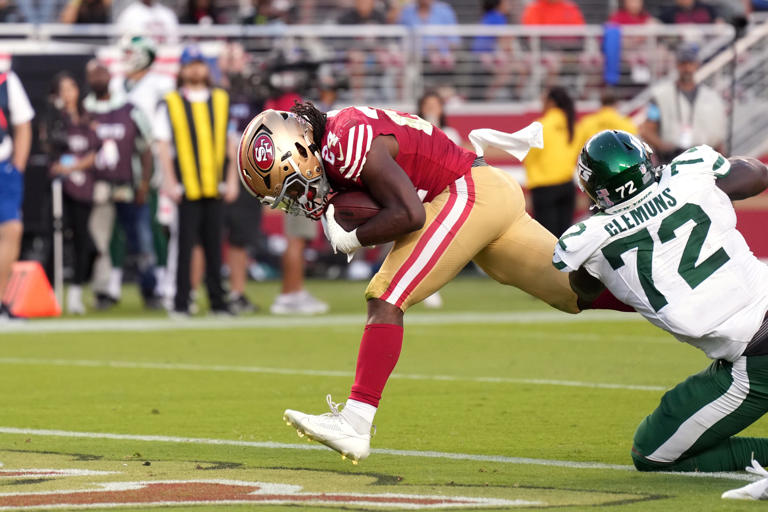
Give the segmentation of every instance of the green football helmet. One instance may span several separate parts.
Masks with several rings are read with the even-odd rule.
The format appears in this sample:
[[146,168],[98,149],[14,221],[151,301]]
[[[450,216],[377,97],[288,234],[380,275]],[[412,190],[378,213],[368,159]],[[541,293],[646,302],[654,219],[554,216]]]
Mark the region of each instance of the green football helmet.
[[651,160],[651,148],[637,137],[621,130],[605,130],[591,137],[580,152],[578,160],[578,173],[580,187],[601,211],[635,198],[656,181],[656,176]]

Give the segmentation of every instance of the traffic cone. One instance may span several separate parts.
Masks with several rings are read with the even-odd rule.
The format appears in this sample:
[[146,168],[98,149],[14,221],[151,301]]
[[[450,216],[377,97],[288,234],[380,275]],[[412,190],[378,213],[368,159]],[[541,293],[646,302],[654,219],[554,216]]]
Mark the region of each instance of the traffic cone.
[[31,318],[40,317],[61,316],[61,309],[53,290],[40,263],[35,261],[21,261],[13,264],[11,277],[2,300],[7,305],[15,316]]

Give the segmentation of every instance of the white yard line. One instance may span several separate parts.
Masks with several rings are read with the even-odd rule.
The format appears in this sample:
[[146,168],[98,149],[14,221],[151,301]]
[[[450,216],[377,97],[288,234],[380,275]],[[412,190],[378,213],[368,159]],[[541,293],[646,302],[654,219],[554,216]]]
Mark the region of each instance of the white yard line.
[[[334,377],[353,378],[355,373],[348,371],[322,370],[222,365],[202,365],[196,364],[119,361],[20,358],[19,358],[0,358],[0,365],[28,365],[103,368],[138,369],[176,371],[223,372],[286,375],[293,376]],[[442,381],[508,384],[544,385],[606,389],[612,389],[646,391],[666,391],[668,387],[653,385],[589,382],[564,380],[497,377],[481,377],[446,375],[395,374],[390,377],[396,379],[424,381]]]
[[[27,333],[31,334],[73,332],[143,332],[199,330],[271,329],[304,327],[309,328],[343,326],[363,326],[365,319],[363,315],[349,314],[308,317],[294,317],[260,316],[228,319],[212,318],[198,318],[179,320],[165,318],[95,319],[58,319],[0,323],[0,335],[8,333]],[[575,316],[555,311],[520,311],[516,312],[482,313],[416,313],[405,315],[405,325],[525,324],[591,322],[614,322],[643,321],[641,315],[608,311],[589,311]]]
[[[231,446],[265,449],[300,450],[327,450],[328,448],[318,444],[297,444],[219,439],[153,435],[126,434],[72,431],[45,429],[33,429],[10,427],[0,427],[0,434],[25,435],[34,435],[46,437],[56,437],[154,442],[206,445]],[[495,455],[485,455],[431,451],[401,450],[381,448],[373,448],[372,453],[376,454],[407,457],[458,460],[507,464],[534,465],[581,469],[594,469],[618,471],[635,471],[634,466],[599,463],[595,462],[581,462]],[[703,477],[748,481],[755,480],[750,475],[739,473],[675,473],[670,474],[691,477]]]

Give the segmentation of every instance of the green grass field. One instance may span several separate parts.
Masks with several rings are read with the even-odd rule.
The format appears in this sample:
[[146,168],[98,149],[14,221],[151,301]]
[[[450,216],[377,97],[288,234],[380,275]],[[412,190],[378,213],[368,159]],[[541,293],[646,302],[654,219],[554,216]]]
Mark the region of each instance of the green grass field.
[[[707,365],[706,356],[637,318],[601,314],[572,317],[559,314],[518,291],[481,279],[465,278],[444,289],[445,308],[435,312],[416,306],[406,317],[406,334],[401,358],[377,416],[372,457],[355,466],[329,450],[298,438],[280,419],[285,407],[324,413],[326,392],[342,403],[350,387],[363,318],[363,283],[311,282],[310,291],[332,303],[332,314],[313,319],[277,318],[263,313],[234,321],[204,319],[174,324],[159,313],[143,317],[133,291],[117,311],[78,319],[31,322],[18,333],[0,325],[0,462],[0,508],[75,502],[55,500],[76,497],[79,505],[131,501],[142,509],[141,492],[115,482],[165,482],[149,500],[180,510],[172,495],[209,503],[185,507],[196,510],[255,509],[389,508],[393,503],[430,504],[434,496],[454,496],[460,508],[476,504],[472,499],[506,500],[481,502],[486,509],[528,508],[666,511],[752,510],[763,505],[720,500],[722,491],[743,485],[742,474],[703,476],[640,473],[631,469],[630,448],[635,426],[655,407],[664,390]],[[256,284],[249,289],[253,298],[267,306],[278,289],[275,284]],[[768,424],[759,421],[747,433],[768,436]],[[39,469],[87,470],[91,473],[46,474]],[[106,489],[116,493],[105,498],[98,491]],[[234,505],[245,496],[254,503]],[[329,506],[309,505],[323,499]]]

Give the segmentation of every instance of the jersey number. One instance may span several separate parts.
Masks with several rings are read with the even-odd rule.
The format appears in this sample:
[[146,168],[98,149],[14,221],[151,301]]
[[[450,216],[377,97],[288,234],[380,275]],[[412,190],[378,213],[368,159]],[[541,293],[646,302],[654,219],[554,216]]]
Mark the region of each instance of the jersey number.
[[[670,241],[676,238],[675,231],[689,221],[695,222],[682,254],[678,269],[679,274],[693,290],[730,259],[725,250],[720,248],[698,265],[696,264],[712,221],[699,205],[688,203],[661,221],[657,236],[662,244]],[[637,272],[642,287],[651,305],[656,312],[662,309],[667,303],[666,297],[655,287],[652,274],[654,241],[646,227],[642,230],[614,241],[602,249],[603,254],[613,269],[617,270],[626,265],[621,255],[632,249],[637,249]]]
[[625,198],[625,189],[627,194],[633,194],[636,192],[636,188],[634,182],[630,181],[625,184],[615,189],[616,192],[619,192],[622,199]]

